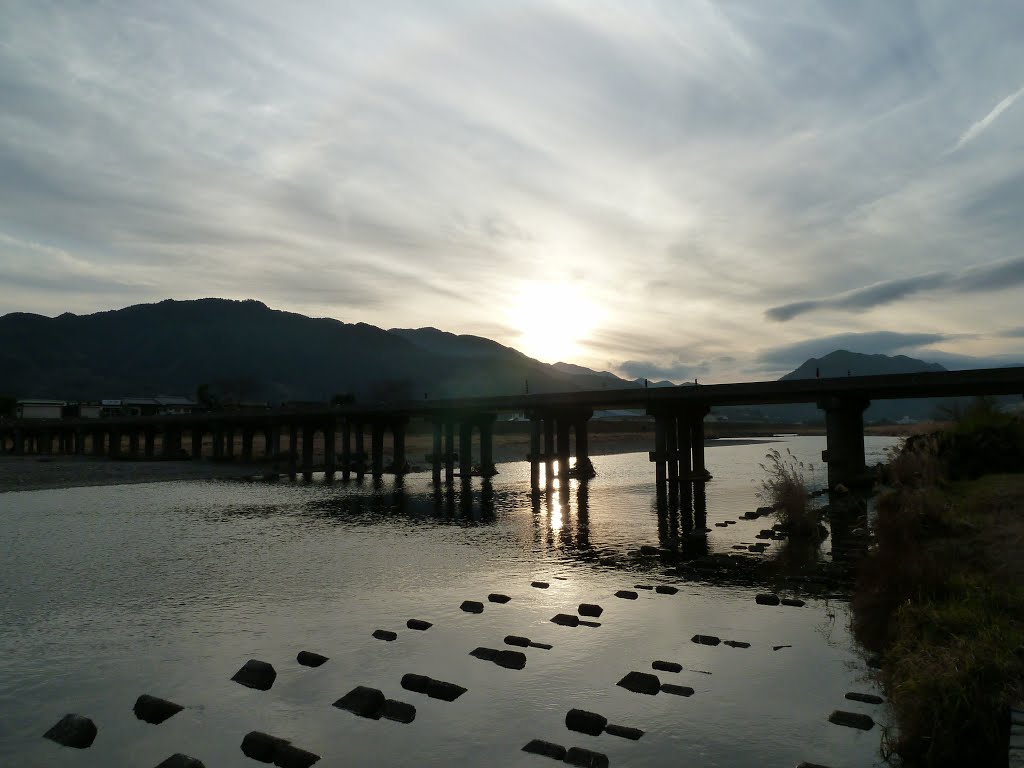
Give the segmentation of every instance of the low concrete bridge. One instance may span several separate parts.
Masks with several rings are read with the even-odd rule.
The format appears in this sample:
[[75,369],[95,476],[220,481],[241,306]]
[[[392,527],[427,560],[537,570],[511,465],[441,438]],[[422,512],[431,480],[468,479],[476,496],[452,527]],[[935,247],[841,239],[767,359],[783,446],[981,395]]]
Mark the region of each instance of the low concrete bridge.
[[[492,444],[494,421],[501,412],[524,412],[531,422],[529,461],[533,488],[539,488],[541,464],[549,485],[555,476],[591,477],[594,471],[589,457],[587,427],[595,409],[642,409],[655,419],[655,436],[650,454],[659,487],[710,479],[704,464],[704,418],[712,406],[814,403],[825,412],[827,447],[822,456],[828,467],[829,485],[857,483],[865,475],[863,412],[872,400],[935,397],[1024,394],[1024,367],[963,371],[615,390],[346,405],[320,411],[236,412],[136,418],[13,421],[0,424],[0,453],[84,453],[156,457],[156,435],[160,435],[162,456],[203,458],[206,435],[211,436],[211,458],[229,458],[240,434],[242,459],[253,459],[253,435],[262,433],[264,456],[288,461],[289,474],[312,477],[314,438],[320,433],[324,443],[324,470],[330,477],[340,470],[343,477],[407,472],[405,437],[410,417],[427,419],[433,424],[433,451],[429,455],[434,483],[452,483],[456,474],[465,481],[474,475],[494,475]],[[387,432],[392,436],[392,466],[384,466],[384,445]],[[471,464],[474,433],[479,436],[478,466]],[[288,450],[282,451],[282,436],[288,437]]]

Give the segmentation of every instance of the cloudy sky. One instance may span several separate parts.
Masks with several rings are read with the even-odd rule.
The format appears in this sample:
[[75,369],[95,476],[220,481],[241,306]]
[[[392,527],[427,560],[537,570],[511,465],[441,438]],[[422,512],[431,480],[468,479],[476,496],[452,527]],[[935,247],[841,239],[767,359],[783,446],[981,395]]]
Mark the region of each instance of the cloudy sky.
[[11,0],[0,5],[0,312],[84,313],[170,298],[257,298],[276,308],[394,328],[428,326],[491,337],[549,362],[561,359],[634,376],[715,381],[771,378],[834,348],[911,355],[956,366],[1019,362],[1024,352],[1024,2],[946,0],[844,0],[486,1],[205,0],[174,2]]

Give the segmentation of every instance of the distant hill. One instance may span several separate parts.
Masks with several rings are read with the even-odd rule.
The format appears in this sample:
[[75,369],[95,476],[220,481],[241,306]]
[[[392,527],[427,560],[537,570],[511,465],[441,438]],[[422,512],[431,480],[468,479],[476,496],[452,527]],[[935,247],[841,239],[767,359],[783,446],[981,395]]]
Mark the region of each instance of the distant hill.
[[274,310],[257,301],[206,300],[168,301],[87,315],[65,314],[55,318],[17,312],[0,317],[0,392],[22,396],[93,399],[163,393],[194,394],[202,383],[223,398],[238,400],[327,400],[336,393],[351,393],[361,400],[419,399],[428,393],[431,397],[520,393],[528,386],[531,392],[585,390],[593,382],[561,371],[487,339],[449,334],[433,329],[387,331],[365,323],[347,323]]
[[808,379],[817,377],[826,378],[847,376],[880,375],[947,371],[945,367],[936,363],[929,363],[902,355],[896,356],[888,356],[880,354],[871,355],[851,352],[844,350],[837,350],[821,358],[810,358],[795,370],[783,376],[780,380]]

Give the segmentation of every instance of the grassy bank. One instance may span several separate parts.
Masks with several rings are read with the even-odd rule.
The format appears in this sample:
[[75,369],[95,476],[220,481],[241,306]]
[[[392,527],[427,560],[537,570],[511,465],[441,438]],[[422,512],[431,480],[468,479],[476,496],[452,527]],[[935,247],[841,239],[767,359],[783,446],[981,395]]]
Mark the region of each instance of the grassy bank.
[[[885,735],[883,750],[898,754],[907,766],[1006,765],[1008,728],[1007,707],[1024,699],[1024,561],[1020,556],[1024,542],[1024,474],[996,474],[953,480],[964,475],[950,460],[968,445],[985,445],[993,425],[977,430],[966,428],[913,442],[890,465],[891,488],[879,497],[875,532],[878,545],[863,563],[853,600],[855,634],[865,646],[881,655],[881,676],[896,718],[897,729]],[[1002,423],[999,434],[1009,434],[1024,447],[1024,425]],[[1005,452],[992,465],[1005,464]]]

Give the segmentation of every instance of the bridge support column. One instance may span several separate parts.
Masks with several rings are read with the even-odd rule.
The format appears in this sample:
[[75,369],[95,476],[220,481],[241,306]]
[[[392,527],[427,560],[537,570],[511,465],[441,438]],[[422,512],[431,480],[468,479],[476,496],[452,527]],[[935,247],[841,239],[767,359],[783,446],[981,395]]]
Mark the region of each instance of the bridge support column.
[[669,418],[665,414],[655,413],[655,448],[649,457],[651,461],[655,463],[656,477],[656,483],[659,490],[665,485],[667,477],[668,449],[668,424]]
[[95,456],[101,456],[105,455],[105,442],[106,434],[104,429],[97,429],[93,434],[92,447],[92,451]]
[[555,437],[555,420],[553,414],[549,413],[544,414],[544,446],[543,450],[545,467],[545,485],[547,489],[553,488],[554,472],[554,458],[556,454]]
[[444,423],[445,435],[444,457],[445,463],[445,481],[447,485],[452,485],[454,480],[454,461],[456,452],[454,442],[454,423],[450,418]]
[[26,446],[26,435],[24,430],[20,428],[15,428],[13,435],[13,445],[12,450],[15,455],[24,455]]
[[688,453],[688,445],[684,435],[679,428],[679,420],[670,415],[660,420],[664,423],[665,441],[666,471],[669,490],[676,490],[680,477],[680,456],[684,449]]
[[137,428],[133,428],[129,434],[129,454],[134,457],[138,457],[140,450],[140,434]]
[[265,457],[272,460],[276,460],[281,451],[281,431],[280,426],[276,424],[272,424],[266,428],[264,435],[264,449]]
[[85,430],[79,428],[75,430],[75,452],[77,455],[81,455],[85,453]]
[[313,469],[314,447],[316,428],[315,424],[309,423],[303,424],[302,435],[302,476],[304,481],[308,482],[312,480],[313,476]]
[[588,424],[593,412],[584,415],[578,416],[575,422],[576,469],[576,477],[581,480],[590,479],[597,475],[589,455]]
[[297,477],[298,449],[298,426],[295,422],[291,422],[288,426],[289,436],[288,471],[289,478],[294,481]]
[[109,436],[109,442],[108,455],[112,458],[120,457],[121,453],[122,434],[118,428],[111,428]]
[[[153,458],[155,455],[155,428],[151,427],[146,427],[144,431],[144,454],[146,458]],[[95,432],[93,438],[95,443]]]
[[349,481],[350,477],[352,457],[351,450],[351,423],[347,418],[342,421],[342,447],[341,445],[342,477],[343,481]]
[[472,437],[473,425],[471,421],[463,420],[459,426],[459,472],[463,482],[467,482],[471,478],[472,472]]
[[492,413],[479,415],[477,423],[479,429],[480,451],[480,473],[482,478],[490,478],[497,474],[493,459],[493,435],[496,416]]
[[224,451],[225,455],[228,459],[233,460],[235,455],[235,451],[236,431],[234,425],[229,425],[225,431],[225,446]]
[[708,407],[702,407],[690,412],[689,423],[689,436],[692,459],[692,479],[696,482],[704,482],[712,478],[705,465],[704,438],[704,419],[709,411]]
[[408,468],[407,464],[405,444],[406,428],[407,422],[405,418],[398,418],[391,423],[393,447],[393,470],[396,477],[400,477],[407,473]]
[[530,434],[530,446],[528,459],[530,463],[531,486],[531,490],[535,491],[539,491],[539,471],[541,460],[541,442],[542,420],[539,416],[531,413],[530,418],[531,431]]
[[572,425],[571,416],[563,413],[556,418],[557,442],[557,451],[558,471],[557,476],[562,479],[567,481],[569,477],[571,451],[570,446],[570,438]]
[[191,448],[190,453],[192,460],[197,461],[202,459],[202,451],[204,431],[202,427],[193,425],[190,436],[191,440]]
[[254,430],[247,426],[242,428],[242,434],[241,457],[244,462],[252,462],[253,456]]
[[374,480],[378,480],[384,474],[383,448],[384,442],[384,424],[379,417],[373,421],[371,428],[371,473]]
[[325,479],[333,480],[336,469],[336,424],[333,418],[324,423],[323,429],[324,439],[324,463]]
[[841,483],[849,488],[866,484],[863,413],[871,401],[860,398],[830,397],[818,401],[818,407],[825,411],[826,419],[826,441],[827,447],[821,457],[828,466],[828,485],[831,490]]
[[181,429],[170,427],[165,427],[163,433],[163,438],[162,453],[165,458],[177,457],[181,449]]
[[443,427],[442,422],[436,417],[432,423],[432,452],[431,456],[432,482],[434,486],[439,486],[441,482],[442,452],[442,431]]
[[354,460],[356,463],[356,470],[357,480],[362,481],[365,475],[366,463],[366,455],[364,441],[364,424],[361,422],[356,422],[355,427],[355,453]]

